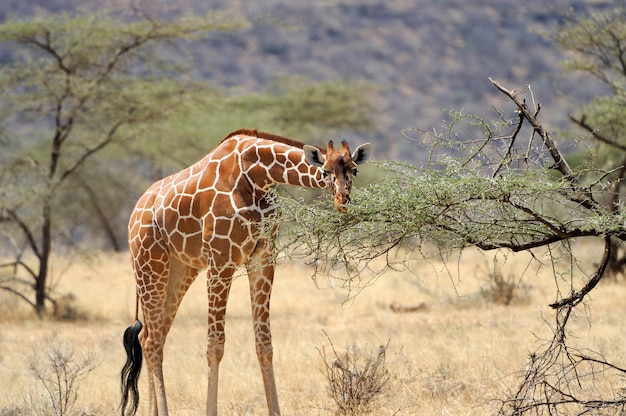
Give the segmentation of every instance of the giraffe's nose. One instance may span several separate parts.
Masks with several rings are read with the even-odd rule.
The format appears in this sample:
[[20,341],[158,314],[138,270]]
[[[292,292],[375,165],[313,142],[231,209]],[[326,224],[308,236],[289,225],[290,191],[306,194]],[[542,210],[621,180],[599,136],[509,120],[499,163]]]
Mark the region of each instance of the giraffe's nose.
[[349,193],[337,193],[335,196],[335,207],[337,211],[342,212],[346,212],[348,208],[345,206],[351,202]]

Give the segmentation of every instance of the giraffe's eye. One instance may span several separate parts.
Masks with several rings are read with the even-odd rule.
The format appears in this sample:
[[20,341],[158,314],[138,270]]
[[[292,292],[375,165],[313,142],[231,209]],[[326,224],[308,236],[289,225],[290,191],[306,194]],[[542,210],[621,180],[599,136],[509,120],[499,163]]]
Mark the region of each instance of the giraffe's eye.
[[329,172],[324,170],[322,173],[323,178],[327,178],[329,174]]
[[356,168],[353,172],[353,176],[355,176],[356,178],[358,171]]

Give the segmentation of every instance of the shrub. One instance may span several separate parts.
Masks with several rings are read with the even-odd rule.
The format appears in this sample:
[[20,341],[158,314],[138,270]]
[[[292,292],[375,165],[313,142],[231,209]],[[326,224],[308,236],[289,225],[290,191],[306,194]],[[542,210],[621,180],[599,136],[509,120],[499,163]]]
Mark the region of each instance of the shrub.
[[322,348],[320,352],[325,364],[325,375],[329,383],[328,393],[337,405],[337,415],[357,415],[371,412],[374,408],[377,399],[385,395],[390,377],[389,372],[385,366],[385,357],[389,342],[385,345],[381,345],[375,353],[364,353],[354,344],[339,355],[331,341],[332,356],[328,357]]
[[528,299],[528,288],[520,283],[517,277],[510,273],[506,274],[502,271],[502,267],[498,263],[497,259],[494,256],[493,265],[487,265],[485,274],[487,282],[480,290],[480,294],[483,299],[496,304],[505,305],[509,305],[515,303],[525,303]]
[[92,355],[77,356],[72,342],[60,340],[54,337],[49,343],[48,349],[41,349],[34,347],[32,352],[27,358],[28,370],[31,375],[43,385],[48,399],[48,406],[52,414],[56,416],[68,415],[77,400],[79,387],[78,381],[96,368],[95,360]]

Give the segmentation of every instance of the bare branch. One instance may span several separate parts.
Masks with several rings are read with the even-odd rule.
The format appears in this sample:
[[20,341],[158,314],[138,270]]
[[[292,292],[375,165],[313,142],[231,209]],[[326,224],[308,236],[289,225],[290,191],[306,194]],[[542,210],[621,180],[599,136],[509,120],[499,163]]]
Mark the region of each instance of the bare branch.
[[[513,148],[517,137],[522,128],[524,117],[520,112],[516,129],[511,136],[511,139],[506,153],[502,159],[498,167],[494,172],[493,177],[496,177],[500,171],[509,161],[511,154]],[[530,147],[530,142],[529,145]]]
[[25,39],[25,42],[32,44],[47,52],[55,59],[60,70],[67,74],[71,73],[73,71],[65,65],[64,61],[64,57],[53,47],[51,39],[51,33],[47,27],[40,25],[42,32],[43,40],[37,39],[37,35]]
[[549,305],[551,307],[556,309],[561,308],[566,306],[571,307],[575,306],[581,302],[584,298],[597,284],[601,279],[611,258],[613,247],[610,236],[605,236],[605,244],[603,257],[599,265],[597,270],[589,281],[585,285],[582,289],[572,294],[571,296]]
[[542,139],[555,163],[555,168],[565,176],[570,181],[572,185],[577,187],[577,181],[571,168],[561,153],[550,135],[537,120],[536,116],[539,110],[535,113],[531,112],[526,103],[518,98],[518,92],[514,90],[508,90],[499,83],[491,78],[489,78],[493,85],[512,100],[518,108],[520,112],[529,122]]
[[493,85],[499,90],[510,98],[515,104],[520,112],[529,122],[532,126],[535,132],[538,133],[555,163],[554,168],[562,174],[570,184],[572,188],[575,192],[572,196],[572,200],[580,203],[590,209],[597,209],[602,207],[594,201],[591,192],[583,188],[579,185],[578,180],[573,171],[561,153],[548,131],[543,128],[536,118],[539,111],[539,105],[537,112],[533,114],[525,103],[518,98],[518,92],[514,90],[508,90],[502,86],[499,82],[489,78]]
[[30,246],[37,257],[41,258],[42,254],[36,239],[28,225],[23,221],[22,221],[17,212],[13,210],[7,209],[7,212],[14,222],[17,224],[24,234],[29,243]]
[[27,297],[22,293],[15,289],[11,287],[7,286],[0,285],[0,290],[3,290],[8,292],[18,297],[23,300],[29,305],[34,308],[36,306],[34,302],[33,302]]
[[571,115],[568,115],[569,119],[577,125],[591,133],[594,138],[595,139],[601,142],[609,145],[626,152],[626,145],[621,144],[606,137],[600,133],[598,129],[595,129],[586,123],[586,118],[584,115],[578,119]]
[[3,268],[7,268],[11,267],[15,270],[16,270],[21,267],[22,268],[34,279],[38,278],[37,277],[37,273],[28,265],[21,260],[21,258],[17,258],[16,260],[11,262],[0,264],[0,269]]
[[[128,122],[129,118],[128,117],[119,120],[111,127],[107,133],[106,137],[99,143],[95,146],[86,150],[81,156],[76,159],[72,165],[65,170],[61,176],[60,181],[62,181],[72,174],[84,164],[87,159],[99,151],[104,148],[114,140],[115,134],[119,128]],[[133,110],[129,110],[129,114],[132,114]]]

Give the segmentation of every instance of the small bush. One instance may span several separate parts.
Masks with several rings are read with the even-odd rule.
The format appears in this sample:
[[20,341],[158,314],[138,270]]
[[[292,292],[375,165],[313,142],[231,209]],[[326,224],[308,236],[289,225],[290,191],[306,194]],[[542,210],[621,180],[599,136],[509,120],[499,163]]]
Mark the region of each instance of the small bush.
[[325,363],[325,375],[329,384],[328,391],[337,406],[337,415],[357,415],[371,412],[374,408],[376,402],[380,397],[385,395],[390,377],[389,371],[385,367],[385,356],[388,345],[381,345],[376,353],[364,353],[354,345],[341,354],[337,353],[331,341],[332,357],[327,357],[323,349],[320,353]]
[[458,369],[452,367],[448,364],[443,364],[438,367],[428,374],[427,380],[425,384],[428,393],[431,397],[448,398],[466,391],[467,387],[461,378]]
[[50,414],[57,416],[68,415],[77,400],[79,387],[78,381],[96,368],[95,359],[90,355],[80,357],[76,354],[73,343],[52,338],[47,349],[34,348],[31,354],[27,358],[28,370],[31,375],[43,385],[48,400],[42,407],[50,408]]
[[20,407],[15,405],[11,405],[11,406],[0,408],[0,416],[29,416],[33,413],[30,410],[25,407]]
[[51,315],[57,320],[74,322],[75,321],[88,321],[89,319],[88,315],[78,306],[76,296],[72,293],[68,293],[60,296],[53,302],[54,307]]
[[503,273],[502,269],[498,264],[495,258],[492,266],[487,266],[486,276],[487,284],[481,288],[480,293],[482,298],[492,303],[503,305],[508,305],[516,303],[525,303],[528,299],[528,288],[520,283],[515,275]]

